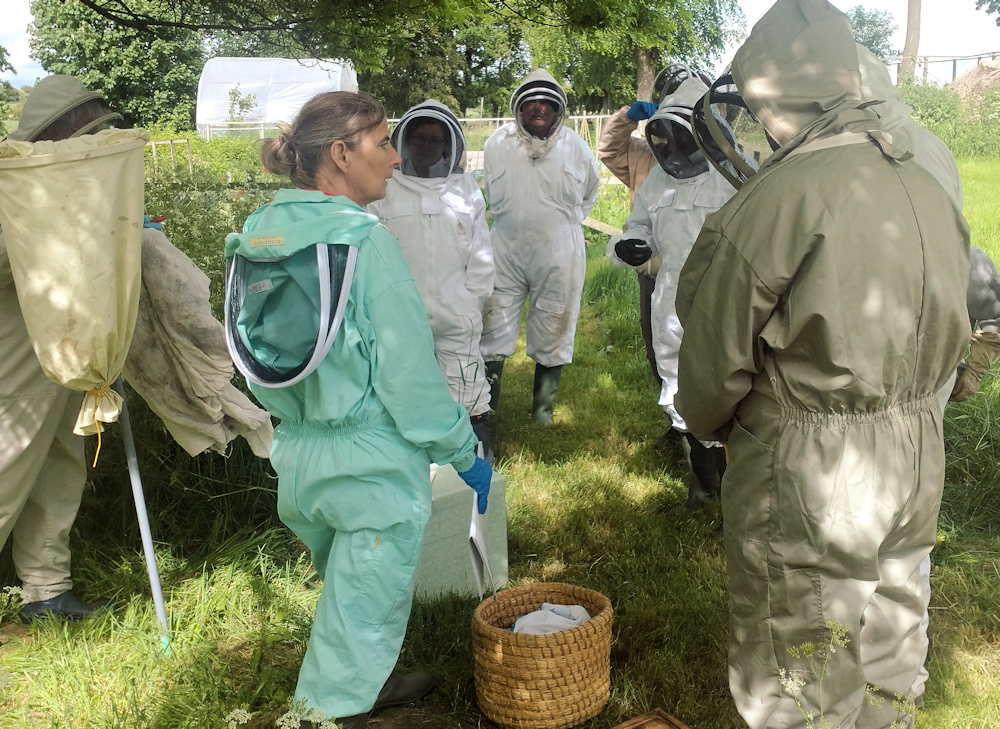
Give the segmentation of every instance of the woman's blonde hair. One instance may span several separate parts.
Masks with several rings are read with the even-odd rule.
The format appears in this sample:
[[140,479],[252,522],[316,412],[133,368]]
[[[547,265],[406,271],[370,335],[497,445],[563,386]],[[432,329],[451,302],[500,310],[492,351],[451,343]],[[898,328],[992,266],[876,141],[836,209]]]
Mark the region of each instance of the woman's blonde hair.
[[264,140],[261,149],[262,163],[267,170],[278,175],[287,175],[297,188],[314,188],[316,175],[321,159],[334,142],[342,140],[349,149],[355,149],[365,135],[380,124],[386,117],[382,103],[362,92],[337,91],[318,94],[302,107],[291,126],[281,125],[279,137]]

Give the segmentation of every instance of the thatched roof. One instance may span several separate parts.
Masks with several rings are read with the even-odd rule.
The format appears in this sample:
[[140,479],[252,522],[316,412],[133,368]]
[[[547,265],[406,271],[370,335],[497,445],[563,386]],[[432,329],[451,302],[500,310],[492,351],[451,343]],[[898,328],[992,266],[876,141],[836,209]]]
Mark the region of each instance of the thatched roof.
[[978,99],[988,89],[1000,82],[1000,60],[983,59],[975,68],[946,86],[947,88],[955,92],[965,101]]

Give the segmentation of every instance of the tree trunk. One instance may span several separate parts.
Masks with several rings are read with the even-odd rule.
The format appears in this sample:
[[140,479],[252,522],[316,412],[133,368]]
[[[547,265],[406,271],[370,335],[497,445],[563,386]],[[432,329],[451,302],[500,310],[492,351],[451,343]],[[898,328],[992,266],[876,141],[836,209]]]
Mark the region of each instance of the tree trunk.
[[658,49],[640,48],[636,48],[635,54],[636,58],[637,78],[637,99],[642,100],[650,100],[652,97],[652,90],[656,72],[656,66],[658,62],[659,53]]
[[897,81],[912,80],[914,74],[917,57],[920,33],[921,0],[908,0],[907,23],[903,52],[903,56]]

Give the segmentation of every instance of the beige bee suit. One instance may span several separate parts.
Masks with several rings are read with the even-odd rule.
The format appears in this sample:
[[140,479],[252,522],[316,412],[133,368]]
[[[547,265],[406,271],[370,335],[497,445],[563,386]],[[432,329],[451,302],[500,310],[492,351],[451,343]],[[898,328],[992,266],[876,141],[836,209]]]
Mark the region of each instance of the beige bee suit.
[[[777,0],[735,56],[732,74],[749,108],[781,147],[719,212],[709,217],[681,274],[676,304],[686,334],[681,345],[677,406],[695,436],[727,440],[731,458],[722,489],[728,574],[732,593],[730,615],[730,687],[739,711],[751,728],[806,726],[793,697],[782,692],[778,671],[804,668],[787,650],[806,642],[825,642],[829,619],[847,627],[849,644],[831,656],[823,687],[825,720],[843,727],[886,727],[897,717],[890,696],[910,691],[924,657],[920,565],[934,544],[944,473],[942,415],[935,396],[954,371],[969,336],[965,296],[969,267],[969,229],[947,193],[908,153],[890,143],[875,113],[862,107],[857,55],[848,19],[824,0]],[[806,711],[820,711],[818,681],[810,677],[797,695]],[[878,709],[862,706],[866,684],[878,684],[890,698]]]

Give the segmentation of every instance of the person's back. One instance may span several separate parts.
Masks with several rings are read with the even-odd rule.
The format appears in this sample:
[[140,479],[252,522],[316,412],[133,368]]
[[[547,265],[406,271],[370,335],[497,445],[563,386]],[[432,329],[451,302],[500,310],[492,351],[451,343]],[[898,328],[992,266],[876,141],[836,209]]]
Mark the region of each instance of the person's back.
[[[857,56],[848,19],[825,0],[778,0],[734,57],[731,78],[747,107],[778,149],[717,214],[710,216],[681,274],[676,308],[686,331],[681,348],[678,408],[696,436],[717,435],[728,443],[730,459],[722,491],[728,574],[733,595],[730,612],[730,687],[740,713],[752,729],[804,727],[803,711],[845,728],[886,726],[898,717],[887,700],[880,707],[864,704],[867,685],[879,685],[880,697],[910,692],[926,653],[921,565],[934,546],[944,475],[942,416],[935,395],[953,372],[970,334],[964,298],[969,268],[969,230],[949,194],[904,150],[894,146],[876,114],[862,101]],[[818,639],[838,641],[819,698],[813,685],[793,697],[782,690],[782,674],[802,668],[789,649]]]

